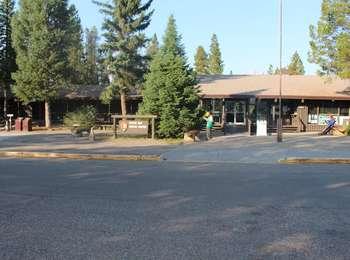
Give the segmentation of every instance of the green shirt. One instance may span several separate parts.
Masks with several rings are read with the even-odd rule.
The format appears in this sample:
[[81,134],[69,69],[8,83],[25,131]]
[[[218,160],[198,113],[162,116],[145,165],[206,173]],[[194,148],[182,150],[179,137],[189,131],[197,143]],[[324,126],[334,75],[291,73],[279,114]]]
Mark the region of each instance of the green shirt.
[[209,116],[206,120],[207,121],[206,128],[210,129],[213,128],[214,120],[213,121],[213,116]]

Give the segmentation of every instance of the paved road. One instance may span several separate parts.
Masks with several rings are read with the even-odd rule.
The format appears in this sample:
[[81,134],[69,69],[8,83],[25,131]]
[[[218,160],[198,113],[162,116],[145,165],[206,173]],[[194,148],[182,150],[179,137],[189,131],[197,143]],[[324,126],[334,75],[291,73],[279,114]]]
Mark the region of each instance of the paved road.
[[202,164],[127,162],[59,161],[0,159],[0,259],[191,259],[348,259],[350,252],[350,175],[349,166],[278,166],[274,165]]

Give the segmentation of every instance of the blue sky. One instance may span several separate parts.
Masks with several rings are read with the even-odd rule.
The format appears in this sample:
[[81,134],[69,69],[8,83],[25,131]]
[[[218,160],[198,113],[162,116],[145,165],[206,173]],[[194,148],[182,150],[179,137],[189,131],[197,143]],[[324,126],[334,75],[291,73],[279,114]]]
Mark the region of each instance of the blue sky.
[[[177,21],[178,29],[182,35],[189,61],[193,63],[193,57],[198,45],[203,45],[208,51],[212,33],[217,33],[219,40],[225,65],[225,73],[243,74],[266,73],[269,64],[279,65],[279,0],[216,0],[154,0],[153,7],[155,11],[151,25],[147,31],[148,36],[156,33],[161,40],[168,18],[173,13]],[[309,50],[309,25],[317,23],[320,13],[321,0],[284,0],[284,15],[285,19],[284,30],[284,65],[288,63],[292,54],[297,50],[301,56],[305,65],[307,74],[314,74],[318,67],[307,62],[307,54]],[[77,6],[84,27],[90,27],[96,25],[100,33],[103,17],[98,11],[98,7],[89,0],[71,0],[70,2]]]

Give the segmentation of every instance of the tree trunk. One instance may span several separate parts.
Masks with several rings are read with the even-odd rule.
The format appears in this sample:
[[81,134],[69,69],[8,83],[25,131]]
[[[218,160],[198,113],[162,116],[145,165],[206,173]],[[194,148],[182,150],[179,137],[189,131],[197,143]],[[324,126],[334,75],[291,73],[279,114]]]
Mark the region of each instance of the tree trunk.
[[25,112],[25,116],[31,118],[33,118],[33,109],[31,104],[29,104],[24,107]]
[[48,129],[52,128],[51,127],[51,110],[49,101],[45,101],[45,127]]
[[4,108],[3,106],[4,119],[7,120],[7,90],[8,89],[4,88],[4,93],[3,91],[4,95],[4,104],[3,102]]
[[124,91],[121,91],[120,94],[121,101],[120,99],[121,105],[121,111],[123,119],[124,120],[127,114],[126,103],[126,95]]

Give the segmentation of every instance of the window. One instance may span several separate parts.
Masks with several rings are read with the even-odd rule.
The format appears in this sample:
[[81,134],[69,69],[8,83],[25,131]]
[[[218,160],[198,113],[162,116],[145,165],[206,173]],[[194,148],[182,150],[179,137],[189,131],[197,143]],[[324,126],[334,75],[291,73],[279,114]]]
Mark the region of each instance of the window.
[[214,99],[213,102],[213,112],[220,113],[222,113],[223,105],[223,101],[220,99]]
[[205,99],[203,101],[203,109],[206,111],[212,111],[212,101],[213,100]]
[[309,114],[308,123],[313,124],[318,124],[318,116],[317,107],[309,107]]
[[340,116],[349,116],[349,107],[341,107],[340,110]]
[[225,102],[226,119],[226,123],[228,124],[243,125],[246,123],[246,119],[245,115],[246,111],[246,106],[245,102],[239,101],[235,101],[231,100]]
[[222,112],[223,100],[221,99],[204,99],[203,102],[203,108],[205,111],[212,112],[213,116],[214,122],[215,123],[221,124],[222,118]]
[[242,102],[238,102],[240,103],[236,103],[235,109],[236,115],[236,124],[244,124],[245,122],[245,104]]
[[330,114],[337,115],[338,113],[338,108],[333,106],[332,107],[330,106],[326,106],[324,107],[320,107],[320,114]]

